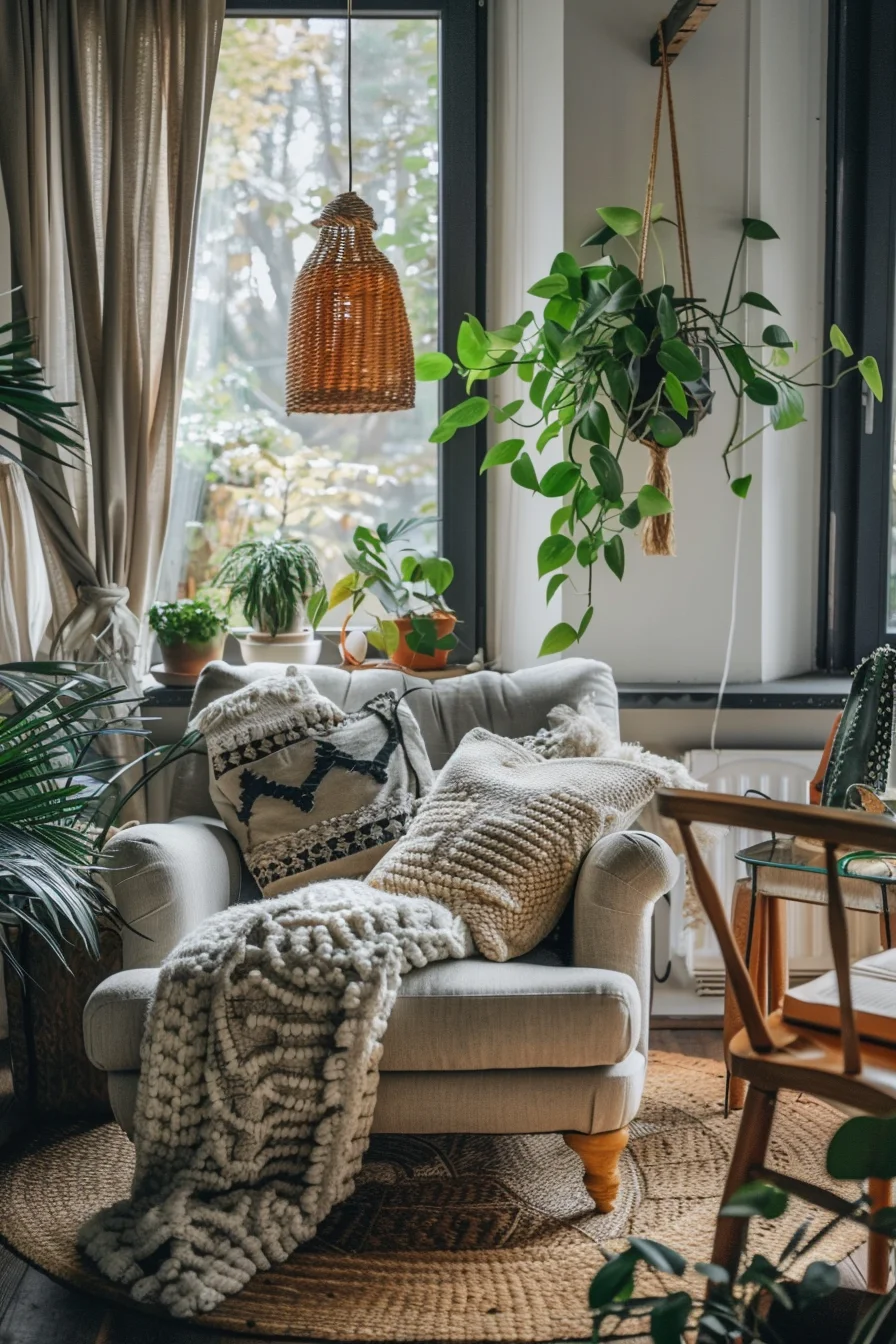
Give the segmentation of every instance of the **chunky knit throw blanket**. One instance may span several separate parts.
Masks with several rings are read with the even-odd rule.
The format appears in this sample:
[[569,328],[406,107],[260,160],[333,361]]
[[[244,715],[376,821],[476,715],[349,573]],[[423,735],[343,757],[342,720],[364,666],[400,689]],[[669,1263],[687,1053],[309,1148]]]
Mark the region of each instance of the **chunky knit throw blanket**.
[[135,1134],[137,1161],[131,1199],[99,1213],[81,1229],[80,1246],[109,1278],[128,1285],[135,1300],[163,1303],[175,1317],[208,1311],[244,1286],[255,1273],[283,1260],[311,1237],[332,1207],[350,1194],[368,1139],[376,1095],[381,1042],[403,972],[436,960],[467,955],[473,949],[463,921],[429,900],[381,894],[360,881],[333,879],[272,900],[234,907],[206,921],[183,940],[163,965],[143,1041]]

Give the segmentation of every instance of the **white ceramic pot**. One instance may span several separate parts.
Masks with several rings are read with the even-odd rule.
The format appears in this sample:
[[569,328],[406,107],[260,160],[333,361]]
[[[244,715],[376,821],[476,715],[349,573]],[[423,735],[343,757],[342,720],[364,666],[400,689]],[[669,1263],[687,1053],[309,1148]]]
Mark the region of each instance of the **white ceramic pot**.
[[245,663],[270,662],[286,664],[313,665],[318,663],[321,650],[321,641],[314,638],[314,631],[310,627],[297,632],[282,632],[275,636],[252,631],[237,639]]

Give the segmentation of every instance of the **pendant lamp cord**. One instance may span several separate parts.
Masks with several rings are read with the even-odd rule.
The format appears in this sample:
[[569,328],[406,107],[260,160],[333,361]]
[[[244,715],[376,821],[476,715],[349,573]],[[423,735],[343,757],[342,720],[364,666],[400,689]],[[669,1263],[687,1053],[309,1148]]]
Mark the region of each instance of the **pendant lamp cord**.
[[352,120],[352,0],[347,0],[346,61],[346,90],[347,112],[348,164],[348,190],[350,194],[353,188]]

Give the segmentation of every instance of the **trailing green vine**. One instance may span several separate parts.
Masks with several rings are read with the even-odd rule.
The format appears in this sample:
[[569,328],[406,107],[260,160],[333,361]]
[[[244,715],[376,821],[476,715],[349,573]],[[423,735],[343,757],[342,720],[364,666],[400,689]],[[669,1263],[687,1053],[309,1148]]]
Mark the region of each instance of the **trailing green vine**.
[[[720,313],[714,312],[703,299],[678,294],[667,280],[656,225],[676,226],[655,209],[647,228],[662,265],[663,283],[647,291],[635,271],[603,251],[613,238],[628,241],[642,230],[642,214],[625,206],[599,208],[603,227],[585,243],[602,249],[599,261],[582,267],[569,252],[558,253],[548,273],[527,291],[546,302],[541,323],[527,310],[514,323],[490,332],[473,314],[460,324],[455,360],[440,351],[420,355],[415,363],[419,380],[441,380],[455,370],[465,381],[467,397],[443,414],[429,441],[445,444],[461,429],[490,417],[509,432],[486,453],[481,471],[505,465],[519,488],[559,501],[549,530],[537,549],[538,575],[547,580],[546,601],[580,569],[586,576],[587,607],[578,627],[562,621],[547,633],[540,654],[560,652],[582,638],[593,616],[595,568],[601,558],[619,581],[625,571],[625,536],[645,520],[671,514],[671,502],[654,484],[626,490],[621,453],[629,440],[667,451],[697,430],[713,399],[709,375],[724,377],[735,399],[735,416],[721,456],[732,492],[745,499],[752,476],[731,477],[730,457],[765,428],[742,434],[744,400],[766,408],[773,430],[782,431],[805,421],[803,388],[834,385],[857,371],[879,401],[883,392],[878,366],[872,355],[856,360],[848,340],[835,324],[827,350],[796,370],[789,369],[796,345],[782,326],[770,319],[757,346],[744,343],[730,328],[731,317],[747,306],[777,316],[779,311],[765,295],[749,290],[732,303],[739,260],[747,243],[777,239],[777,232],[761,219],[745,219]],[[528,395],[499,406],[473,390],[477,383],[500,377],[512,369],[528,387]],[[540,475],[523,437],[509,428],[540,429],[535,445],[536,456],[555,438],[564,437],[564,457]],[[833,380],[825,384],[804,377],[829,356],[836,360]]]

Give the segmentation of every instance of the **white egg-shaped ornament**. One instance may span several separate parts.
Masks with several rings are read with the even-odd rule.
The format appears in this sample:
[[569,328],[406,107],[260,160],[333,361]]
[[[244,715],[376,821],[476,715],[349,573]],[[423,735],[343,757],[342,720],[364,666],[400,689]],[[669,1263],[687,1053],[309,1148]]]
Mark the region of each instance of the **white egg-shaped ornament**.
[[368,641],[365,632],[359,629],[351,629],[344,632],[342,639],[342,652],[344,662],[351,667],[357,667],[362,665],[366,658],[368,650]]

